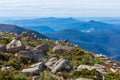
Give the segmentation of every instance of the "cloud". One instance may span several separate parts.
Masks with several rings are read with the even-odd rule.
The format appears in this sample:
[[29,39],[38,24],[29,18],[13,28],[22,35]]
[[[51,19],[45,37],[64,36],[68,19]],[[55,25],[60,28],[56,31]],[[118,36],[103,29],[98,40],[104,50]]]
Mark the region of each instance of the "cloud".
[[120,15],[120,0],[1,0],[0,3],[0,16],[7,16],[5,15],[12,16],[120,16],[119,13]]

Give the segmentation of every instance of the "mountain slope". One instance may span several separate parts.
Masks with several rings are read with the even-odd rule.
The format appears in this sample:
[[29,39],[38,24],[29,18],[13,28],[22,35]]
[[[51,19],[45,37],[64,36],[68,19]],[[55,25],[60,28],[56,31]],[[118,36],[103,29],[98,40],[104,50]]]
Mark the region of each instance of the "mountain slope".
[[37,32],[44,33],[50,33],[55,32],[55,30],[47,26],[27,26],[29,27],[24,27],[26,28],[37,31]]
[[22,32],[35,33],[38,37],[43,38],[48,38],[46,36],[42,34],[32,30],[20,27],[15,25],[5,24],[0,24],[0,31],[2,31],[14,33],[21,34]]
[[80,25],[83,30],[85,29],[89,29],[92,28],[96,30],[100,30],[113,28],[114,26],[113,25],[101,22],[90,20],[92,21],[86,22],[85,22]]
[[[0,80],[29,80],[38,78],[36,79],[39,80],[105,80],[120,80],[120,63],[117,61],[113,60],[107,56],[102,54],[95,54],[91,52],[86,51],[83,49],[73,44],[64,42],[59,42],[59,40],[57,44],[55,44],[56,42],[51,40],[39,39],[40,38],[36,39],[28,38],[28,36],[30,35],[19,38],[18,39],[19,35],[17,36],[8,32],[0,32],[0,66],[1,64],[0,73]],[[72,31],[74,30],[70,30],[68,31]],[[26,47],[30,46],[29,47],[29,48]]]
[[120,30],[104,30],[96,31],[88,33],[84,33],[79,31],[68,29],[64,30],[62,30],[54,33],[52,34],[45,34],[49,37],[54,40],[63,39],[69,39],[69,41],[75,44],[78,44],[79,45],[85,49],[89,51],[95,52],[98,53],[102,53],[108,56],[112,56],[119,55],[120,51],[119,48],[120,50],[119,44],[120,46],[119,40],[120,42]]

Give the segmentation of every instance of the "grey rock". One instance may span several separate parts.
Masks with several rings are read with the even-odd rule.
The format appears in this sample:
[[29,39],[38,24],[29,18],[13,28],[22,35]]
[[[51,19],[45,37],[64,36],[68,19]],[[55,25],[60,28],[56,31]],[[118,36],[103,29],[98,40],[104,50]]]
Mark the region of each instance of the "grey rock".
[[47,62],[44,64],[50,69],[52,69],[54,64],[59,60],[55,57],[53,58],[52,58]]
[[85,68],[89,70],[95,69],[102,74],[107,74],[106,69],[105,71],[105,66],[104,66],[97,64],[93,65],[95,66],[86,65],[82,65],[82,64],[78,66],[77,69],[80,70]]
[[2,67],[1,70],[3,71],[7,71],[7,67]]
[[34,53],[31,51],[20,51],[16,54],[14,55],[17,57],[19,57],[21,55],[27,56],[31,59],[33,59]]
[[21,36],[16,35],[14,39],[17,40],[21,40]]
[[26,75],[39,75],[42,70],[43,72],[44,67],[43,69],[44,65],[42,62],[40,62],[32,65],[28,68],[22,70],[21,72]]
[[31,34],[27,32],[23,32],[23,34],[22,32],[20,36],[22,37],[26,37],[32,40],[37,40],[39,38],[33,33]]
[[66,70],[70,70],[71,67],[69,61],[62,58],[58,60],[55,60],[58,58],[53,58],[51,59],[47,62],[45,64],[53,73],[56,72],[64,70],[68,71]]
[[40,80],[40,77],[38,76],[33,76],[32,80]]
[[71,51],[71,50],[75,49],[75,47],[63,46],[56,46],[53,48],[53,52],[57,54],[61,54],[67,51]]
[[110,72],[111,71],[114,73],[118,71],[112,68],[110,68]]
[[33,51],[34,54],[33,58],[35,62],[45,62],[48,58],[47,54],[46,56],[45,53],[45,52],[41,50],[35,50],[37,51]]
[[37,51],[20,51],[14,55],[17,57],[21,56],[19,55],[24,55],[29,57],[29,58],[35,62],[45,62],[48,58],[49,57],[45,55],[44,51],[40,50],[35,50]]
[[22,34],[21,32],[21,37],[27,37],[28,35],[28,33],[27,32],[23,32]]
[[1,70],[4,71],[10,70],[14,70],[13,66],[8,66],[6,67],[2,67]]
[[6,46],[1,44],[0,45],[0,52],[6,52]]
[[60,44],[64,44],[69,42],[69,40],[67,39],[63,40],[60,40],[56,41],[55,45],[56,43],[56,45]]
[[53,67],[52,72],[55,72],[63,70],[69,70],[70,69],[70,65],[69,61],[61,58],[62,59],[59,59],[54,65],[54,69]]
[[38,46],[33,49],[35,50],[41,50],[45,51],[45,52],[49,50],[49,45],[44,43],[45,44],[38,45]]
[[8,52],[13,53],[18,52],[22,50],[25,50],[25,46],[24,45],[21,41],[21,40],[14,39],[8,44],[7,44],[6,48]]
[[34,48],[35,47],[28,46],[27,45],[25,49],[29,51],[33,50]]

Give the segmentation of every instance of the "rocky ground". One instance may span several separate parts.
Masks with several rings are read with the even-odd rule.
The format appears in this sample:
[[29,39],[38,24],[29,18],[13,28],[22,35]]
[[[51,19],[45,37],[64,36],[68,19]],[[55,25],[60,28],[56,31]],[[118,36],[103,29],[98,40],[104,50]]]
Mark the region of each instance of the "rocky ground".
[[120,80],[120,63],[117,61],[115,61],[104,55],[100,54],[95,54],[84,50],[77,45],[71,44],[67,41],[69,40],[64,40],[54,41],[46,39],[40,39],[34,34],[30,34],[26,32],[24,32],[20,35],[4,32],[0,32],[0,69],[1,67],[0,74],[0,80]]

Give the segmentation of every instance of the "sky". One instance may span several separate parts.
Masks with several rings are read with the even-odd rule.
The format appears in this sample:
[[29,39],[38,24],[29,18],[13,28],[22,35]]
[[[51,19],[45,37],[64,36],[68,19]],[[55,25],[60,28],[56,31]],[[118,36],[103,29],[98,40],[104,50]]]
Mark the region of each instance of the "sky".
[[0,16],[11,16],[15,17],[13,16],[24,17],[120,17],[120,0],[0,0]]

